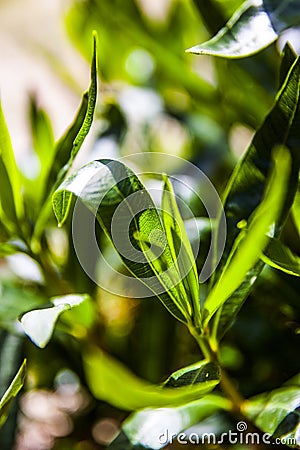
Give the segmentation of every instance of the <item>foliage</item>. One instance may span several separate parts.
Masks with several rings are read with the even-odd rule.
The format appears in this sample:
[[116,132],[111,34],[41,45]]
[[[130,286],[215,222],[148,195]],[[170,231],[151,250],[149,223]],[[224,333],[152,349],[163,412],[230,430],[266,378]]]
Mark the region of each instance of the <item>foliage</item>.
[[[90,448],[133,449],[164,449],[192,425],[202,437],[212,417],[214,434],[220,437],[236,426],[255,427],[262,445],[264,436],[295,448],[299,442],[299,383],[297,353],[299,342],[299,273],[300,61],[289,43],[280,54],[274,43],[286,29],[299,24],[297,1],[229,1],[162,1],[163,14],[159,18],[146,2],[80,0],[73,5],[65,21],[73,41],[91,61],[91,80],[71,126],[56,143],[49,118],[31,97],[29,113],[33,149],[42,164],[35,181],[27,179],[16,164],[2,108],[0,112],[0,170],[2,182],[0,192],[0,253],[10,270],[19,256],[28,269],[27,275],[0,276],[0,368],[2,396],[0,408],[1,442],[8,450],[15,438],[18,402],[13,403],[24,383],[28,393],[51,388],[64,376],[80,387],[86,405],[73,419],[79,427],[65,439],[56,439],[55,448]],[[92,29],[100,30],[101,99],[94,126],[97,136],[92,153],[80,169],[73,163],[92,125],[96,109],[98,56],[96,32],[93,36],[93,52],[90,58]],[[206,174],[212,179],[222,199],[223,214],[216,205],[212,218],[203,197],[209,187]],[[95,431],[105,420],[123,420],[120,434],[107,439]],[[216,36],[188,52],[220,56],[211,60],[189,55],[183,51],[195,40],[207,38],[208,30]],[[209,82],[206,70],[194,69],[200,58],[208,65],[214,65],[214,80]],[[233,143],[242,134],[236,130],[253,131],[250,144]],[[207,260],[211,277],[200,277]],[[27,360],[27,384],[25,362],[20,366],[20,355]],[[10,355],[6,373],[2,363]],[[33,266],[36,275],[30,278],[29,267]],[[244,155],[236,162],[236,150]],[[245,61],[236,58],[254,55]],[[106,259],[114,270],[107,270]]]

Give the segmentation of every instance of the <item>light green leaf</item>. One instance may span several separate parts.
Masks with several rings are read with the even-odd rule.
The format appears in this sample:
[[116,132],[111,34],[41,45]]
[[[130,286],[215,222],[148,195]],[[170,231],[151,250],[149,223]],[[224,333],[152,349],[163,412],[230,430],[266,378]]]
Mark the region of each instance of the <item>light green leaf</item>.
[[177,407],[171,408],[149,409],[134,413],[127,418],[122,426],[122,432],[108,448],[112,450],[130,450],[134,448],[159,450],[163,448],[181,432],[210,416],[216,412],[222,410],[230,410],[231,406],[230,401],[218,395],[208,394],[202,399]]
[[47,345],[51,338],[57,321],[60,315],[64,312],[78,306],[89,297],[86,295],[77,295],[71,294],[68,295],[52,298],[51,301],[54,306],[49,308],[35,310],[25,313],[20,320],[24,330],[27,335],[32,341],[36,345],[41,348],[43,348]]
[[210,292],[204,306],[205,310],[205,321],[206,325],[213,315],[225,302],[243,282],[248,272],[258,261],[264,249],[268,243],[268,234],[275,225],[281,212],[287,188],[287,183],[290,171],[290,157],[288,151],[283,148],[278,148],[274,154],[274,159],[275,165],[266,187],[264,199],[254,213],[253,217],[247,230],[242,230],[238,237],[221,275],[219,279]]
[[243,409],[246,416],[255,423],[256,426],[264,432],[269,434],[272,438],[280,439],[283,443],[293,448],[299,448],[300,440],[300,386],[286,386],[270,392],[259,395],[245,402]]
[[292,275],[300,276],[300,257],[295,254],[286,246],[278,239],[270,239],[268,246],[265,249],[262,256],[263,261],[270,266],[285,272]]
[[300,20],[300,15],[299,4],[297,0],[287,0],[283,1],[275,0],[249,0],[244,2],[227,23],[212,39],[200,45],[197,45],[187,50],[187,52],[198,54],[205,54],[228,58],[239,58],[248,56],[258,52],[268,46],[276,40],[279,33],[288,28],[299,24]]
[[175,406],[193,401],[206,394],[212,390],[219,382],[219,377],[187,386],[175,388],[170,388],[151,384],[137,377],[124,366],[108,355],[96,348],[90,348],[84,352],[84,364],[87,381],[93,395],[98,399],[106,401],[119,408],[127,410],[134,410],[146,408],[168,407]]
[[[1,102],[0,104],[0,147],[1,175],[5,177],[1,180],[5,180],[5,184],[1,186],[1,192],[7,189],[12,193],[8,195],[13,197],[14,207],[10,206],[8,215],[13,217],[14,209],[18,219],[22,219],[24,212],[23,199],[21,194],[21,185],[20,174],[16,164],[9,133],[7,127],[3,112]],[[8,203],[12,204],[12,199],[10,198]],[[2,195],[4,195],[2,192],[1,199],[1,203],[3,200]]]
[[173,262],[173,257],[160,216],[151,197],[136,175],[121,162],[112,160],[102,160],[89,163],[67,179],[57,190],[53,196],[53,208],[60,226],[65,222],[69,212],[72,195],[78,197],[94,214],[105,232],[121,256],[123,262],[131,274],[139,281],[140,287],[144,289],[146,296],[157,296],[165,306],[177,319],[194,326],[195,317],[186,294],[182,292],[181,280],[182,276]]
[[18,372],[0,401],[0,427],[2,427],[6,420],[8,416],[10,407],[13,401],[23,386],[24,384],[26,372],[26,360],[24,360]]
[[201,328],[199,289],[198,275],[195,260],[180,212],[178,208],[172,186],[167,176],[163,174],[164,188],[162,198],[162,211],[161,211],[164,228],[168,244],[169,244],[174,264],[182,279],[177,288],[181,291],[181,298],[186,299],[186,308],[191,310],[189,313],[193,318],[194,323],[198,330]]

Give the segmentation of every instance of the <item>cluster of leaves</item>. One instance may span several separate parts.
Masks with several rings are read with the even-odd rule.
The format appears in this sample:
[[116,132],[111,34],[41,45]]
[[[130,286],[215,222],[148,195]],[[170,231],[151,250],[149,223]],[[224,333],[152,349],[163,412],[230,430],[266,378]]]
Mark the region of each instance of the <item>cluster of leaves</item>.
[[[165,100],[167,110],[176,117],[180,111],[167,101],[164,82],[168,80],[187,95],[211,106],[198,108],[202,115],[207,108],[214,118],[210,123],[212,132],[222,125],[225,134],[236,117],[254,127],[264,117],[243,157],[237,165],[226,184],[223,203],[228,230],[224,252],[216,271],[206,284],[198,285],[198,270],[202,262],[201,256],[195,262],[185,224],[177,204],[171,180],[163,174],[162,212],[157,209],[148,191],[136,174],[121,161],[106,159],[92,161],[67,177],[76,156],[91,126],[95,109],[97,88],[97,59],[95,38],[91,70],[91,83],[73,123],[63,137],[55,144],[47,116],[32,102],[31,115],[34,148],[41,162],[41,171],[34,183],[24,177],[17,169],[2,111],[0,118],[1,151],[0,162],[3,184],[0,194],[1,236],[0,252],[3,257],[22,252],[38,264],[44,278],[38,292],[20,302],[20,290],[32,291],[32,286],[13,286],[8,283],[1,283],[1,325],[6,332],[17,336],[20,348],[26,334],[37,347],[44,348],[50,341],[68,347],[75,338],[79,345],[73,349],[79,356],[79,365],[70,360],[69,366],[77,372],[94,399],[106,402],[123,411],[134,411],[123,423],[121,433],[111,445],[112,449],[150,448],[157,449],[167,446],[158,439],[167,430],[173,436],[215,414],[225,412],[240,415],[274,437],[295,440],[299,434],[299,382],[297,378],[257,396],[250,390],[248,399],[244,400],[235,390],[224,370],[221,339],[232,326],[241,308],[258,280],[263,279],[265,264],[279,270],[280,276],[300,275],[299,255],[286,237],[291,227],[299,238],[299,204],[300,130],[300,62],[289,45],[285,47],[281,59],[279,88],[271,110],[266,114],[269,98],[265,93],[261,105],[259,81],[254,82],[228,107],[219,107],[219,92],[182,64],[179,47],[159,45],[153,33],[168,34],[164,28],[157,29],[139,13],[135,3],[115,0],[110,7],[105,2],[83,1],[74,7],[68,19],[69,28],[81,30],[79,43],[83,46],[82,31],[90,36],[90,27],[99,28],[96,18],[101,18],[104,55],[112,28],[119,27],[125,31],[124,43],[139,38],[140,46],[156,55],[156,64],[162,72],[156,74],[157,89]],[[145,381],[100,348],[99,329],[102,325],[95,310],[97,306],[91,298],[95,292],[95,286],[81,274],[78,283],[74,278],[80,269],[70,245],[69,254],[62,263],[56,259],[45,230],[51,223],[51,201],[59,226],[65,225],[71,240],[70,214],[75,200],[79,199],[96,218],[106,237],[114,243],[111,228],[114,213],[122,203],[125,215],[131,215],[130,204],[125,200],[133,194],[141,194],[142,208],[130,225],[130,241],[144,256],[143,262],[134,262],[120,254],[125,271],[139,280],[148,291],[147,303],[154,304],[158,298],[174,319],[166,319],[161,328],[166,328],[167,320],[186,328],[199,346],[203,357],[199,362],[198,351],[183,368],[172,373],[163,384]],[[201,46],[193,47],[191,51],[233,58],[256,52],[275,40],[281,31],[299,22],[296,2],[249,2],[244,3],[215,38]],[[103,114],[108,124],[99,140],[109,136],[121,144],[126,133],[126,122],[120,106],[112,103]],[[24,383],[25,360],[1,401],[1,425],[6,420],[9,407]],[[204,18],[208,7],[216,20],[207,20],[207,27],[223,22],[219,7],[211,0],[205,8],[202,2],[193,1]],[[233,65],[230,61],[219,84],[225,89],[232,81],[227,79],[229,73],[241,74],[244,82],[249,75],[242,65]],[[103,64],[104,78],[113,78],[116,60]],[[193,132],[192,115],[181,109],[182,120]],[[253,84],[258,87],[256,102],[250,102],[246,95]],[[256,23],[263,23],[266,31],[257,39]],[[178,4],[172,15],[178,19],[184,6]],[[36,357],[32,346],[29,342],[27,360]],[[216,249],[222,225],[216,223]],[[220,151],[228,155],[228,145],[220,144]],[[5,352],[5,339],[1,338],[1,352]],[[12,369],[16,372],[17,357],[15,353]],[[207,144],[201,131],[199,142]],[[18,316],[23,330],[15,326]],[[162,308],[158,316],[165,318]],[[208,144],[203,153],[212,149]]]

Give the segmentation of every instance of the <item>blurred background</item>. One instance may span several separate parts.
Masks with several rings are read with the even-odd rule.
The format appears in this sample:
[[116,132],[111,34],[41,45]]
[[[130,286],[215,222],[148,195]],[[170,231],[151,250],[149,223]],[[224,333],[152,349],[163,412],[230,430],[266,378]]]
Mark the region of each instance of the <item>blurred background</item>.
[[[93,30],[97,30],[99,42],[99,87],[96,120],[78,158],[77,165],[102,157],[117,157],[143,152],[163,153],[189,160],[207,174],[221,195],[232,171],[271,106],[278,88],[280,52],[286,38],[298,43],[293,33],[283,36],[279,43],[250,58],[232,61],[186,54],[185,49],[206,40],[219,30],[242,1],[198,0],[84,0],[76,1],[0,0],[0,86],[2,102],[18,164],[26,177],[33,180],[40,169],[39,162],[33,150],[31,111],[33,105],[47,113],[54,138],[58,139],[72,120],[80,102],[81,95],[88,85]],[[49,296],[71,291],[92,294],[93,304],[70,334],[59,328],[46,350],[39,350],[27,340],[21,342],[0,306],[1,347],[9,348],[9,355],[27,355],[29,367],[27,384],[20,399],[18,414],[16,409],[0,434],[2,449],[29,450],[91,450],[104,448],[117,434],[126,413],[92,398],[84,379],[77,336],[87,327],[103,348],[123,362],[139,376],[156,383],[163,381],[170,372],[199,360],[198,350],[185,328],[168,314],[158,302],[117,296],[102,290],[85,275],[76,258],[69,232],[70,223],[62,230],[58,230],[53,216],[45,233],[49,252],[60,275],[60,283],[48,285],[36,264],[21,254],[12,255],[0,263],[1,305],[12,305],[21,298],[27,309],[44,303]],[[300,323],[297,279],[266,267],[234,325],[223,341],[221,355],[224,366],[238,383],[243,395],[248,396],[276,387],[296,373],[298,364],[294,357],[299,346]],[[179,188],[177,194],[183,197],[195,216],[205,219],[206,213],[195,197],[186,198]],[[203,228],[197,264],[202,267],[210,238],[210,230]],[[217,416],[210,425],[217,432],[231,425],[229,417]],[[299,254],[293,234],[286,230],[286,238]],[[99,230],[99,241],[106,252],[112,251]],[[153,169],[163,172],[165,163],[162,157]],[[138,167],[141,171],[149,168],[147,159]],[[2,350],[1,365],[6,356]],[[174,165],[174,174],[181,168]]]

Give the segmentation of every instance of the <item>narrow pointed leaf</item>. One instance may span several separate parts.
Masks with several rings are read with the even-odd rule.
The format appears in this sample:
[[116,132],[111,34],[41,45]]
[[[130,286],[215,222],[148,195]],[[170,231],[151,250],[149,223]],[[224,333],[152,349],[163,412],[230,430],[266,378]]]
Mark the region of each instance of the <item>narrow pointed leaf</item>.
[[267,264],[272,267],[278,269],[291,275],[300,276],[300,257],[295,254],[286,246],[278,239],[270,239],[268,246],[265,249],[262,256],[262,260]]
[[191,306],[186,302],[186,295],[182,295],[181,281],[182,277],[174,263],[171,251],[160,216],[151,197],[138,178],[130,169],[118,161],[110,160],[93,161],[86,165],[64,182],[53,195],[53,208],[60,226],[64,223],[69,212],[71,200],[73,195],[80,199],[93,213],[97,218],[101,226],[112,242],[130,273],[138,280],[138,284],[145,290],[145,296],[157,296],[171,313],[178,319],[186,323],[193,321]]
[[169,443],[181,432],[217,412],[221,410],[229,410],[231,406],[230,401],[218,395],[208,394],[202,399],[177,407],[171,408],[149,409],[134,413],[123,423],[121,434],[107,447],[111,450],[129,450],[137,448],[158,450],[163,448]]
[[247,417],[254,422],[256,426],[264,432],[269,434],[271,438],[283,440],[282,442],[292,448],[299,448],[300,442],[300,386],[288,386],[263,394],[261,394],[247,401],[244,406],[244,412]]
[[97,38],[95,33],[93,39],[93,53],[91,65],[91,78],[89,90],[83,94],[82,100],[76,116],[73,122],[67,131],[57,143],[54,153],[53,163],[49,171],[46,183],[45,193],[49,194],[40,213],[35,226],[34,235],[34,240],[38,241],[51,212],[51,196],[55,189],[64,179],[71,167],[92,125],[96,105],[97,93]]
[[[299,164],[300,156],[299,150],[300,146],[300,131],[299,124],[300,118],[299,101],[300,83],[300,62],[298,57],[289,70],[286,80],[281,87],[271,111],[260,128],[256,133],[247,151],[235,170],[228,184],[225,194],[224,209],[227,220],[227,237],[224,251],[218,267],[214,274],[213,282],[217,282],[224,267],[227,262],[235,240],[239,234],[241,225],[248,222],[251,215],[261,201],[266,184],[267,175],[271,166],[271,152],[274,147],[282,145],[288,148],[292,158],[290,175],[282,212],[275,226],[274,237],[278,237],[293,202],[298,183]],[[259,261],[248,273],[243,283],[240,287],[223,306],[222,311],[218,319],[218,336],[221,337],[231,324],[250,291],[254,280],[260,273],[264,264]],[[287,71],[287,60],[285,59],[283,63]]]
[[188,297],[186,303],[191,309],[190,314],[193,318],[196,327],[199,328],[201,323],[200,312],[199,289],[198,275],[195,260],[182,218],[178,208],[172,186],[166,174],[164,177],[164,188],[162,198],[162,218],[168,244],[169,244],[174,264],[179,272],[182,279],[178,287],[182,293],[183,297]]
[[282,59],[281,61],[280,70],[279,85],[282,86],[285,81],[288,74],[288,73],[295,62],[297,58],[297,55],[291,45],[287,42],[282,52]]
[[53,334],[56,323],[62,313],[79,305],[89,297],[86,295],[75,295],[72,294],[50,299],[54,306],[49,308],[35,310],[25,313],[20,320],[26,334],[32,341],[36,345],[41,348],[44,348],[50,340]]
[[26,360],[24,360],[18,372],[0,401],[0,427],[2,427],[6,420],[8,416],[10,407],[13,401],[23,386],[24,384],[26,372]]
[[219,383],[219,376],[216,375],[215,378],[208,381],[201,381],[191,385],[174,388],[151,384],[137,377],[124,366],[108,355],[96,348],[92,348],[84,352],[84,364],[87,381],[93,395],[98,399],[106,401],[119,408],[127,410],[134,410],[147,408],[170,407],[186,403],[195,400],[211,391]]
[[242,231],[237,238],[237,243],[229,257],[228,262],[223,271],[218,281],[209,294],[204,306],[207,323],[213,315],[226,301],[242,283],[250,270],[255,266],[268,243],[268,238],[267,234],[276,222],[281,212],[286,193],[288,179],[290,171],[290,160],[288,151],[283,148],[277,150],[274,157],[275,165],[271,175],[270,180],[266,187],[265,197],[259,206],[255,211],[247,231]]
[[244,2],[227,23],[213,38],[203,44],[197,45],[187,50],[189,52],[199,54],[205,54],[228,58],[239,58],[248,56],[258,52],[273,43],[281,32],[288,28],[299,24],[300,18],[300,13],[298,0],[287,0],[283,1],[275,0],[249,0]]

